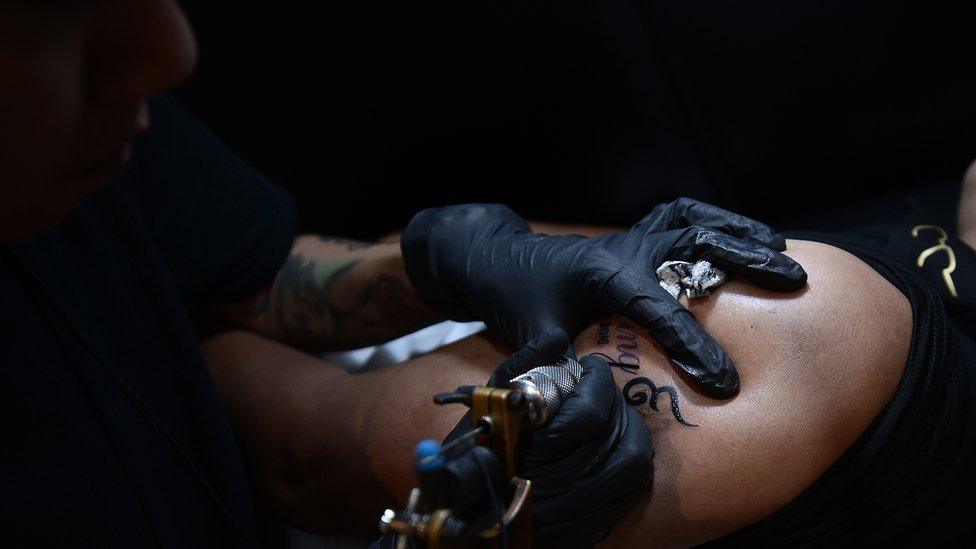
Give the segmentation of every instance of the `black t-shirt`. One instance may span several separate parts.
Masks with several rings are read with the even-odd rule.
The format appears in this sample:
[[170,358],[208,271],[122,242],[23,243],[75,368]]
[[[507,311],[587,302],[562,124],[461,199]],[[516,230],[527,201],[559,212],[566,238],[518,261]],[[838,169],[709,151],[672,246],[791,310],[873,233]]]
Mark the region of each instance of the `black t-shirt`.
[[[116,180],[83,200],[68,219],[47,235],[9,248],[0,258],[0,434],[0,531],[4,540],[32,546],[149,547],[207,547],[244,545],[255,532],[253,503],[242,459],[185,311],[185,303],[235,302],[269,286],[296,236],[294,209],[289,197],[236,157],[174,100],[163,97],[152,102],[153,129],[134,144],[133,161]],[[197,468],[205,483],[190,471]]]

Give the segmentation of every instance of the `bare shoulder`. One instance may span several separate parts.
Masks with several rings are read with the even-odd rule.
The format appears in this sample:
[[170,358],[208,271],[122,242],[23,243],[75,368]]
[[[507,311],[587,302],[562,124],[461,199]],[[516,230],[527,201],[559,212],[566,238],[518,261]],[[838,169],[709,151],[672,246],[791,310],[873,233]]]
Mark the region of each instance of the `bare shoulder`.
[[[688,545],[713,539],[757,521],[793,500],[845,452],[894,395],[908,357],[913,317],[907,299],[876,272],[853,255],[825,244],[790,240],[788,253],[804,266],[810,276],[807,288],[789,295],[767,292],[734,280],[708,298],[690,303],[689,308],[730,354],[740,370],[741,388],[739,396],[723,402],[699,394],[671,367],[654,343],[625,321],[611,320],[600,338],[599,327],[577,339],[577,351],[602,352],[618,359],[622,350],[638,357],[637,371],[617,371],[618,383],[631,385],[631,391],[657,392],[657,412],[647,403],[639,405],[655,439],[655,483],[651,496],[616,529],[610,544]],[[675,399],[683,419],[695,427],[680,424],[668,400]],[[646,377],[657,391],[645,383],[632,380]]]

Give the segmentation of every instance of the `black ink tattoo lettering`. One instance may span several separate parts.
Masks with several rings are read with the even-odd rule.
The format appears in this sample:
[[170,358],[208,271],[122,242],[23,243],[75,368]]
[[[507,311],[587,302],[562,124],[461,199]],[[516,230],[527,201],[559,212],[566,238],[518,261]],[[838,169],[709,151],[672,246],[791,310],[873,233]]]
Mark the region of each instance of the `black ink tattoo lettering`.
[[[685,420],[681,413],[676,390],[672,387],[668,386],[657,387],[648,377],[637,377],[627,382],[622,389],[626,403],[632,406],[637,406],[647,403],[655,411],[659,411],[657,400],[662,393],[667,393],[669,396],[672,414],[679,423],[688,426],[697,427],[697,424],[693,424]],[[641,385],[646,386],[650,391],[650,396],[646,391],[633,389]]]
[[632,375],[636,375],[638,372],[638,367],[630,364],[619,362],[615,360],[607,354],[598,352],[594,352],[589,354],[598,357],[605,361],[609,366],[620,369]]
[[599,326],[597,334],[597,344],[602,345],[609,343],[609,331],[610,323],[605,321],[599,323]]
[[616,348],[618,355],[617,362],[630,365],[633,370],[639,369],[640,365],[640,359],[636,352],[638,347],[636,333],[630,330],[630,326],[625,326],[623,322],[619,322],[616,327],[616,337],[618,344]]
[[[626,402],[631,406],[639,406],[647,402],[652,410],[659,411],[657,400],[662,393],[666,393],[670,400],[672,413],[676,420],[683,425],[694,427],[698,426],[685,420],[681,412],[677,392],[672,386],[657,387],[650,378],[641,376],[631,379],[624,385],[622,392]],[[621,318],[616,321],[613,339],[615,343],[616,359],[605,353],[597,352],[590,354],[600,358],[612,367],[619,369],[633,376],[638,375],[640,368],[639,343],[634,327]],[[599,321],[597,334],[597,345],[610,345],[610,331],[611,323],[607,321]],[[640,386],[646,386],[650,391],[650,395],[645,391],[636,389]]]

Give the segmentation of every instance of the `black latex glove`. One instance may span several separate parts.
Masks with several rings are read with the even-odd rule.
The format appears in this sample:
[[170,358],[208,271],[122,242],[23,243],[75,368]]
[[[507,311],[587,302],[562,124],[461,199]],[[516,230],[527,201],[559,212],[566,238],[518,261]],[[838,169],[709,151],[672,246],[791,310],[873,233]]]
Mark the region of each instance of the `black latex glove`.
[[733,362],[690,313],[657,282],[655,271],[665,260],[708,260],[728,273],[741,276],[766,289],[788,292],[803,287],[807,277],[801,266],[778,251],[785,250],[785,239],[766,225],[690,198],[659,206],[628,231],[595,238],[534,234],[523,219],[503,205],[481,204],[462,205],[424,210],[415,216],[405,230],[401,243],[407,274],[424,299],[438,311],[455,320],[481,320],[512,349],[521,349],[527,342],[555,329],[574,336],[597,315],[622,314],[642,326],[667,349],[670,359],[712,396],[727,398],[737,393],[739,380]]
[[[563,403],[548,423],[535,430],[523,428],[519,446],[519,475],[532,481],[534,488],[532,507],[535,545],[546,547],[588,547],[605,538],[617,522],[647,493],[651,486],[653,449],[650,433],[640,415],[626,404],[607,363],[592,355],[581,359],[582,375],[573,393]],[[506,387],[511,378],[543,363],[551,363],[561,358],[570,341],[564,332],[554,331],[541,336],[507,359],[498,367],[489,382],[492,386]],[[471,430],[470,411],[444,442],[450,441]]]

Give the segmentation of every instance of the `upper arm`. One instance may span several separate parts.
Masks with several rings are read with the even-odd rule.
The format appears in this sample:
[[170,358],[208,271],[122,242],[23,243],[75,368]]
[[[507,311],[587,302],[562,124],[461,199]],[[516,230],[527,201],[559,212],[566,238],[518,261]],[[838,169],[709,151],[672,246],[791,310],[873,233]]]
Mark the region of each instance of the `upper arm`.
[[[614,359],[629,351],[640,360],[639,372],[660,387],[674,387],[683,416],[699,427],[687,427],[674,422],[666,393],[658,399],[659,412],[639,406],[653,434],[656,453],[653,491],[615,530],[610,542],[625,545],[647,544],[651,539],[660,544],[687,545],[712,539],[756,521],[785,505],[817,479],[860,435],[893,395],[906,361],[911,331],[911,313],[906,298],[866,265],[847,253],[819,244],[790,241],[788,253],[803,265],[809,276],[808,288],[793,294],[772,294],[732,280],[709,298],[693,302],[690,309],[731,355],[740,371],[741,391],[734,399],[718,401],[695,392],[647,337],[635,329],[623,340],[611,325],[606,343],[600,343],[599,324],[581,335],[576,344],[577,353],[602,352]],[[278,492],[272,498],[291,506],[292,517],[309,509],[299,482],[289,485],[287,467],[303,456],[308,467],[327,473],[335,484],[325,503],[315,505],[310,516],[366,509],[405,497],[414,480],[410,465],[411,446],[423,437],[442,439],[462,415],[463,407],[434,407],[431,395],[463,385],[483,383],[506,353],[481,337],[473,337],[398,366],[353,376],[312,356],[245,332],[215,338],[204,347],[220,392],[247,444],[249,457],[262,461],[255,473]],[[621,386],[634,376],[618,371]],[[335,494],[342,493],[342,505],[335,506]],[[342,478],[355,484],[342,487]]]
[[[683,417],[698,427],[688,427],[675,422],[665,392],[658,399],[658,413],[646,404],[639,406],[652,432],[656,451],[653,493],[617,528],[611,542],[626,545],[652,540],[663,545],[688,545],[710,540],[762,519],[797,497],[836,461],[876,417],[894,394],[906,362],[911,334],[911,310],[906,298],[860,260],[838,249],[816,243],[791,241],[787,253],[803,265],[810,277],[807,288],[792,294],[774,294],[733,280],[710,297],[690,303],[690,309],[735,361],[741,376],[741,392],[731,400],[714,400],[695,391],[643,334],[637,333],[641,374],[658,386],[673,386]],[[616,324],[611,323],[611,342],[597,346],[595,333],[584,334],[577,342],[577,351],[619,355]],[[618,381],[622,384],[635,376],[619,370]]]

